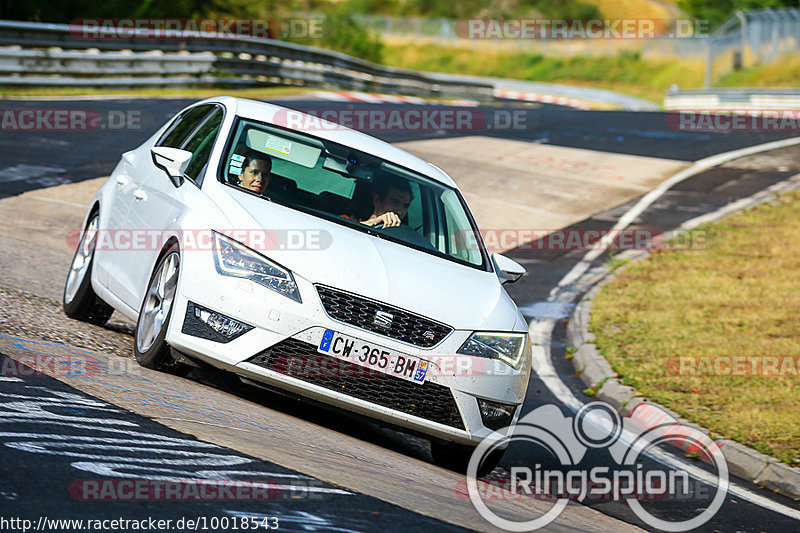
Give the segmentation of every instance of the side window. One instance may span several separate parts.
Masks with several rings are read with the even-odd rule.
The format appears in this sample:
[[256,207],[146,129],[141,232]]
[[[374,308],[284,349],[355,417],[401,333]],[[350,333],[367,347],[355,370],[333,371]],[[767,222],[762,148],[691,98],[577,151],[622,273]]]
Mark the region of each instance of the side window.
[[223,113],[221,109],[217,108],[191,138],[186,144],[183,149],[193,153],[193,156],[188,165],[185,174],[193,180],[196,180],[206,165],[210,156],[212,149],[220,128],[223,117]]
[[210,105],[203,105],[191,109],[180,116],[162,136],[156,144],[156,146],[163,146],[175,148],[180,148],[188,137],[202,121],[215,107]]
[[469,241],[473,236],[471,231],[459,230],[455,228],[467,228],[471,227],[464,211],[461,207],[457,195],[452,191],[448,190],[443,193],[441,198],[444,206],[446,230],[449,242],[449,246],[446,252],[452,256],[476,264],[480,254],[477,243]]
[[408,224],[413,230],[421,232],[423,224],[422,202],[421,199],[421,188],[417,183],[409,182],[409,184],[412,190],[412,200],[407,212],[407,220]]

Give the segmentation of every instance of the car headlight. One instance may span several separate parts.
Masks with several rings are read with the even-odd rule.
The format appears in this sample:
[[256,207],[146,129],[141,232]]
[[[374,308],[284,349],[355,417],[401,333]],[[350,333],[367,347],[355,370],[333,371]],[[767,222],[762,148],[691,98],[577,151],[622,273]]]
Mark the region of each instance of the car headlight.
[[296,301],[302,303],[296,283],[290,271],[271,261],[265,257],[237,242],[217,232],[213,232],[213,249],[214,261],[217,272],[223,275],[248,279]]
[[515,369],[519,369],[524,358],[524,353],[531,351],[527,333],[506,333],[474,332],[458,350],[457,354],[469,355],[501,360]]

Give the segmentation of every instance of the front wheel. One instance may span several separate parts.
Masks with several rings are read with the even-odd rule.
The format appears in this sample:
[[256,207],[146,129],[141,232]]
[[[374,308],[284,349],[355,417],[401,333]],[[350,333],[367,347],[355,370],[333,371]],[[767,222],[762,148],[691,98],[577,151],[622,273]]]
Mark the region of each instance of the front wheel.
[[140,310],[135,333],[134,346],[134,354],[137,362],[144,367],[179,375],[187,373],[190,367],[175,360],[170,353],[170,348],[166,341],[166,334],[177,289],[180,264],[180,256],[177,245],[172,245],[158,262],[151,278]]
[[91,323],[100,326],[105,325],[113,312],[113,308],[100,299],[93,290],[91,283],[91,277],[97,237],[99,216],[95,213],[90,220],[82,235],[71,264],[66,282],[62,301],[65,314],[71,318]]
[[[475,447],[473,446],[463,445],[432,440],[431,443],[431,453],[435,464],[442,467],[461,473],[466,473],[469,462]],[[478,467],[477,473],[477,477],[484,477],[491,473],[499,463],[506,449],[495,449],[486,456]]]

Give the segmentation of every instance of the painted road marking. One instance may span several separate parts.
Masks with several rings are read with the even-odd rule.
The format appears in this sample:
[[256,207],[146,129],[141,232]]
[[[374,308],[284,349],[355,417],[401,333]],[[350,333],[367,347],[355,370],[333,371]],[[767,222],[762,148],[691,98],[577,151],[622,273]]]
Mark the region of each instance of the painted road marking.
[[[792,138],[719,154],[697,161],[689,168],[678,173],[645,195],[627,212],[619,220],[596,248],[588,252],[559,282],[550,292],[547,303],[572,304],[581,295],[580,281],[598,276],[589,270],[593,261],[599,257],[610,245],[617,230],[623,230],[669,189],[682,181],[703,171],[735,159],[758,153],[800,144],[800,138]],[[533,368],[542,381],[555,396],[573,411],[577,411],[584,405],[572,392],[557,373],[552,362],[551,345],[552,333],[557,321],[550,318],[534,318],[530,323],[530,332],[533,343]],[[728,493],[770,510],[800,520],[800,511],[772,501],[730,480]],[[696,479],[716,486],[717,477],[662,450],[652,449],[645,454],[665,466],[684,470]],[[588,279],[585,286],[590,285],[594,280]]]
[[54,203],[76,207],[83,209],[87,209],[91,206],[67,201],[50,198],[46,198],[35,196],[31,196],[32,199],[45,202]]
[[[127,414],[124,410],[113,405],[78,394],[54,390],[47,387],[22,385],[22,390],[4,393],[0,402],[0,424],[18,422],[44,425],[41,432],[21,431],[0,431],[0,443],[7,447],[21,451],[80,459],[70,464],[73,468],[100,476],[123,478],[171,479],[179,478],[201,483],[212,483],[216,480],[231,480],[242,481],[241,477],[257,477],[262,479],[242,482],[249,486],[265,486],[263,479],[277,477],[294,480],[296,484],[279,485],[282,490],[348,495],[353,493],[339,488],[302,484],[304,480],[317,482],[314,478],[300,474],[274,473],[260,469],[256,471],[232,470],[224,467],[244,465],[258,465],[260,461],[230,451],[217,445],[187,438],[169,437],[147,431],[134,422],[114,417]],[[52,432],[53,423],[62,423],[73,429],[89,429],[89,435],[65,435]],[[58,405],[60,412],[54,412],[47,408]],[[117,436],[101,436],[110,433]],[[199,467],[205,470],[193,470]]]

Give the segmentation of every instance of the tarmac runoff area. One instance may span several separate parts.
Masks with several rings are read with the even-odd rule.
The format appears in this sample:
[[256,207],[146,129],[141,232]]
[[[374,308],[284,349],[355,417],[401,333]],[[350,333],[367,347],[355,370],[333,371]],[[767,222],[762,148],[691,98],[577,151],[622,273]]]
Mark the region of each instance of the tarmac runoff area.
[[[111,328],[97,328],[66,319],[59,309],[63,282],[72,253],[65,236],[80,225],[85,211],[104,178],[38,190],[0,201],[0,298],[4,312],[0,314],[0,329],[4,334],[50,341],[50,345],[0,336],[0,351],[14,358],[29,355],[31,351],[86,354],[77,350],[89,350],[101,362],[95,379],[83,380],[64,375],[55,377],[75,388],[145,416],[171,428],[304,473],[347,489],[366,494],[414,511],[472,529],[492,530],[454,489],[463,477],[378,445],[278,408],[227,393],[217,388],[139,368],[130,357],[130,322],[114,317]],[[547,214],[569,208],[568,220],[577,221],[641,195],[687,165],[681,162],[514,142],[516,149],[505,149],[508,142],[475,138],[408,142],[404,146],[445,169],[461,187],[476,212],[486,190],[496,210],[489,212],[496,224],[478,218],[482,228],[561,228]],[[582,506],[571,505],[554,525],[553,530],[599,530],[630,531],[638,529]],[[522,214],[508,210],[503,202],[534,205],[541,210],[537,219],[533,211]],[[495,158],[476,157],[477,146],[491,147]],[[617,168],[622,180],[598,170],[600,160],[608,170]],[[513,515],[519,512],[518,502],[509,501],[506,509]],[[563,195],[573,195],[571,202],[563,202]],[[132,391],[121,399],[119,389]],[[661,169],[658,180],[649,174]],[[506,187],[515,187],[516,194],[507,193]]]
[[[485,236],[485,232],[512,230],[522,237],[528,229],[536,232],[532,240],[585,219],[594,214],[622,204],[651,190],[666,179],[690,165],[683,161],[628,155],[476,136],[405,142],[398,146],[444,169],[457,183]],[[496,251],[525,243],[512,241],[510,246],[489,247]]]
[[[63,283],[72,254],[66,238],[69,232],[78,228],[93,196],[106,179],[100,178],[30,192],[0,201],[0,277],[5,319],[0,322],[4,334],[49,341],[50,345],[0,339],[1,350],[13,359],[31,350],[74,353],[75,348],[92,351],[102,369],[96,379],[84,380],[65,375],[54,376],[75,388],[145,416],[174,429],[307,474],[349,490],[363,493],[417,512],[472,529],[493,530],[476,513],[469,501],[457,495],[456,486],[464,477],[349,435],[320,428],[317,424],[198,383],[139,368],[130,357],[130,322],[114,317],[111,329],[102,329],[72,321],[59,314]],[[442,167],[461,185],[483,228],[545,228],[554,230],[641,194],[684,165],[680,162],[480,138],[409,142],[403,146]],[[584,530],[635,531],[639,529],[580,505],[572,504],[551,527],[561,531]],[[503,504],[512,516],[524,512],[519,502],[509,501]],[[524,507],[539,505],[549,508],[544,502],[530,502]],[[131,391],[121,398],[119,388]]]

